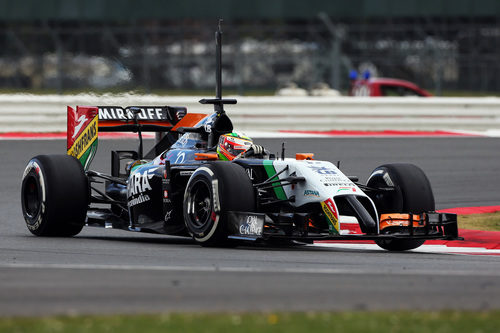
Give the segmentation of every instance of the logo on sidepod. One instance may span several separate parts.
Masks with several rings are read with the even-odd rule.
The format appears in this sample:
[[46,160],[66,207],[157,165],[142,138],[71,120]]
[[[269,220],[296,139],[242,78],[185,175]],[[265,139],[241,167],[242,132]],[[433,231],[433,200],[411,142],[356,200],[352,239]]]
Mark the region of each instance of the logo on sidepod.
[[155,170],[150,169],[143,172],[137,172],[130,176],[129,180],[128,193],[129,198],[134,195],[146,192],[152,190],[149,180],[153,178]]
[[[138,171],[132,174],[129,178],[127,189],[128,199],[129,197],[128,205],[129,207],[146,202],[151,200],[150,195],[146,194],[153,190],[150,181],[154,176],[154,174],[158,167],[155,168],[151,168],[147,170],[143,171],[138,170]],[[168,197],[168,192],[166,194]]]
[[172,214],[173,210],[169,210],[171,211],[167,211],[164,218],[164,221],[167,222],[171,219]]
[[304,192],[304,196],[313,197],[319,197],[319,191],[313,190],[305,190]]

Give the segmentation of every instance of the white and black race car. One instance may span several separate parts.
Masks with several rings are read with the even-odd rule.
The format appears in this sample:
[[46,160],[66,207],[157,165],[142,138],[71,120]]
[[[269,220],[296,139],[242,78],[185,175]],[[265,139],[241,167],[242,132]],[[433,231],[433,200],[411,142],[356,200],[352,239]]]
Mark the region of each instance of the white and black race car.
[[[198,244],[215,246],[247,242],[268,242],[277,241],[310,243],[319,240],[373,240],[382,248],[395,251],[414,249],[430,239],[459,239],[455,214],[436,213],[431,185],[422,170],[412,164],[386,164],[375,169],[363,185],[354,177],[348,177],[335,165],[327,161],[314,160],[312,154],[298,154],[293,158],[249,150],[234,161],[219,161],[214,149],[220,135],[232,132],[233,126],[224,109],[224,104],[235,104],[235,100],[221,98],[221,33],[220,28],[216,33],[217,48],[216,99],[202,99],[201,104],[214,104],[214,114],[187,113],[186,108],[165,106],[157,107],[68,107],[68,152],[61,155],[39,155],[30,160],[24,172],[22,182],[22,210],[28,229],[37,236],[75,236],[85,225],[192,237]],[[139,150],[112,151],[110,175],[89,169],[97,148],[98,132],[121,131],[139,132]],[[157,143],[147,154],[143,154],[142,132],[157,132]],[[97,186],[104,181],[104,189]]]

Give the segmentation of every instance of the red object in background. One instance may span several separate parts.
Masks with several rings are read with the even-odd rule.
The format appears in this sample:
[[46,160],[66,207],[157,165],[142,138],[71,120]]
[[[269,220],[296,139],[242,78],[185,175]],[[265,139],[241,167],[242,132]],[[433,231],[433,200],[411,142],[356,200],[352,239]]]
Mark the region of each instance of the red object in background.
[[368,79],[357,79],[352,82],[352,86],[349,95],[354,96],[370,96],[374,97],[387,96],[409,96],[428,97],[432,96],[429,92],[408,81],[390,78],[370,78]]

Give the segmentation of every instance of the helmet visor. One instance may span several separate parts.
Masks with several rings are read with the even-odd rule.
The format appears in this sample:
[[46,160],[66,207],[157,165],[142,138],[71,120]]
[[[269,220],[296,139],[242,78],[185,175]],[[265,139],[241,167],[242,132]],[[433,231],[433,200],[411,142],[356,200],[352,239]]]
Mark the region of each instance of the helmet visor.
[[251,146],[251,141],[239,138],[233,137],[221,136],[220,138],[219,147],[226,153],[233,157],[235,157],[244,152]]

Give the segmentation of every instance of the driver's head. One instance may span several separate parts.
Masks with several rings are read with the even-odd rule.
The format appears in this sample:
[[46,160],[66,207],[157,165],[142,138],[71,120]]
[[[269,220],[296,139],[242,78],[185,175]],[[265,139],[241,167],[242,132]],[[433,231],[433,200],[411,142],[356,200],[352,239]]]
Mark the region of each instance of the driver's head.
[[217,147],[217,153],[220,160],[230,161],[236,158],[236,157],[250,148],[252,144],[252,140],[250,138],[233,132],[219,136],[219,141]]

